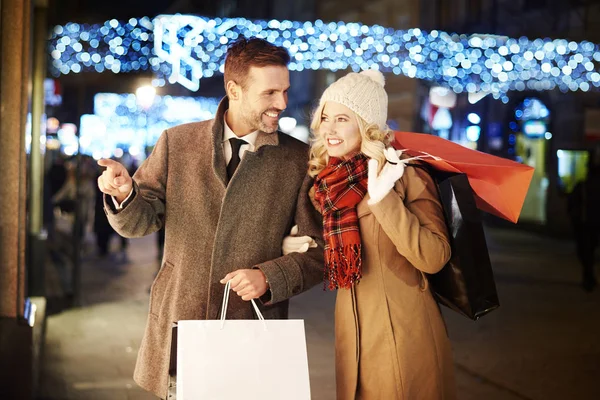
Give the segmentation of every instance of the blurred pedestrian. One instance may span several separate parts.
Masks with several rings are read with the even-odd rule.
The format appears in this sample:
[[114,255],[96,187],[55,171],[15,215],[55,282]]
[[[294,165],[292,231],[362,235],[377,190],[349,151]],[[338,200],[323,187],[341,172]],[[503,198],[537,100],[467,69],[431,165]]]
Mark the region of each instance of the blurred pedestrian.
[[[95,207],[94,230],[96,238],[96,245],[99,256],[104,257],[108,255],[110,250],[110,243],[112,238],[116,235],[119,239],[120,246],[120,250],[125,257],[129,242],[129,239],[117,233],[110,224],[104,211],[103,192],[96,187]],[[125,166],[130,176],[134,174],[137,169],[137,163],[127,150],[123,150],[123,156],[112,158]],[[100,168],[95,178],[101,177],[102,171]]]
[[[53,204],[58,208],[61,213],[66,213],[72,221],[72,230],[73,236],[77,235],[81,238],[85,238],[86,228],[91,219],[92,207],[95,197],[95,189],[89,167],[85,168],[83,162],[82,164],[79,183],[77,177],[77,162],[76,158],[72,158],[65,163],[66,171],[66,180],[62,186],[52,197]],[[79,213],[78,218],[76,218],[76,213]]]
[[588,161],[588,172],[587,177],[584,181],[578,182],[568,197],[568,209],[572,224],[576,246],[577,256],[582,268],[582,278],[581,283],[584,290],[590,292],[594,290],[597,285],[597,281],[594,268],[595,260],[595,250],[598,244],[600,229],[600,150],[596,149],[595,151],[591,152]]

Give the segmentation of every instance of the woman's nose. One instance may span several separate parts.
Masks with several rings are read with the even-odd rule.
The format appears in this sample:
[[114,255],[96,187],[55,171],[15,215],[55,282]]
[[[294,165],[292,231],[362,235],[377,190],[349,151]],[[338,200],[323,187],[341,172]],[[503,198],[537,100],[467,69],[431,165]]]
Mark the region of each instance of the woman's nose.
[[321,130],[326,133],[332,132],[333,130],[333,125],[331,122],[327,121],[323,121],[322,123],[321,121]]
[[333,135],[334,131],[330,126],[324,126],[322,125],[320,130],[324,137],[330,136]]

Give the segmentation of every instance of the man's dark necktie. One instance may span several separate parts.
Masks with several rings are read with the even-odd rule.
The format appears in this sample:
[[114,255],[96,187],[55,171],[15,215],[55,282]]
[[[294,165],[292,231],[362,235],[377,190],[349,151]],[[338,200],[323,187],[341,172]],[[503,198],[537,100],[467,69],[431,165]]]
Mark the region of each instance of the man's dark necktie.
[[240,151],[240,147],[244,144],[246,144],[246,142],[240,139],[234,138],[229,139],[231,145],[232,153],[232,157],[227,167],[227,172],[229,180],[230,180],[238,166],[240,162],[240,157],[239,155]]

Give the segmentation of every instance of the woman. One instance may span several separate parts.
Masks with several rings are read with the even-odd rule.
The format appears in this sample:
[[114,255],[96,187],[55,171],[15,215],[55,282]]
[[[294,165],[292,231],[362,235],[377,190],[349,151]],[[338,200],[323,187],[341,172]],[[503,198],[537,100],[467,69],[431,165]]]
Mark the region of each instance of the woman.
[[450,258],[450,248],[446,226],[436,187],[430,176],[421,169],[405,165],[392,148],[387,148],[393,135],[387,128],[387,95],[384,89],[384,76],[377,71],[367,71],[360,73],[351,73],[335,82],[325,90],[311,125],[314,137],[309,165],[309,174],[316,177],[311,196],[316,207],[323,214],[327,282],[330,289],[337,289],[335,316],[337,399],[410,399],[452,399],[456,397],[451,349],[440,310],[429,290],[426,275],[438,272]]

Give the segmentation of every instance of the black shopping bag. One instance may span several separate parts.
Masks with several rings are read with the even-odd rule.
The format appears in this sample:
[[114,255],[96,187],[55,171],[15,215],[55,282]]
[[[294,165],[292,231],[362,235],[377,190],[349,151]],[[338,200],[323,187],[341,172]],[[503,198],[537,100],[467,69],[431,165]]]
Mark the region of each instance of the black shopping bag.
[[431,290],[438,302],[459,313],[475,321],[482,316],[499,307],[499,302],[480,212],[476,206],[474,195],[466,175],[439,171],[426,166],[409,164],[427,170],[437,184],[440,199],[444,212],[450,239],[452,254],[451,258],[441,271],[435,274],[428,275]]

